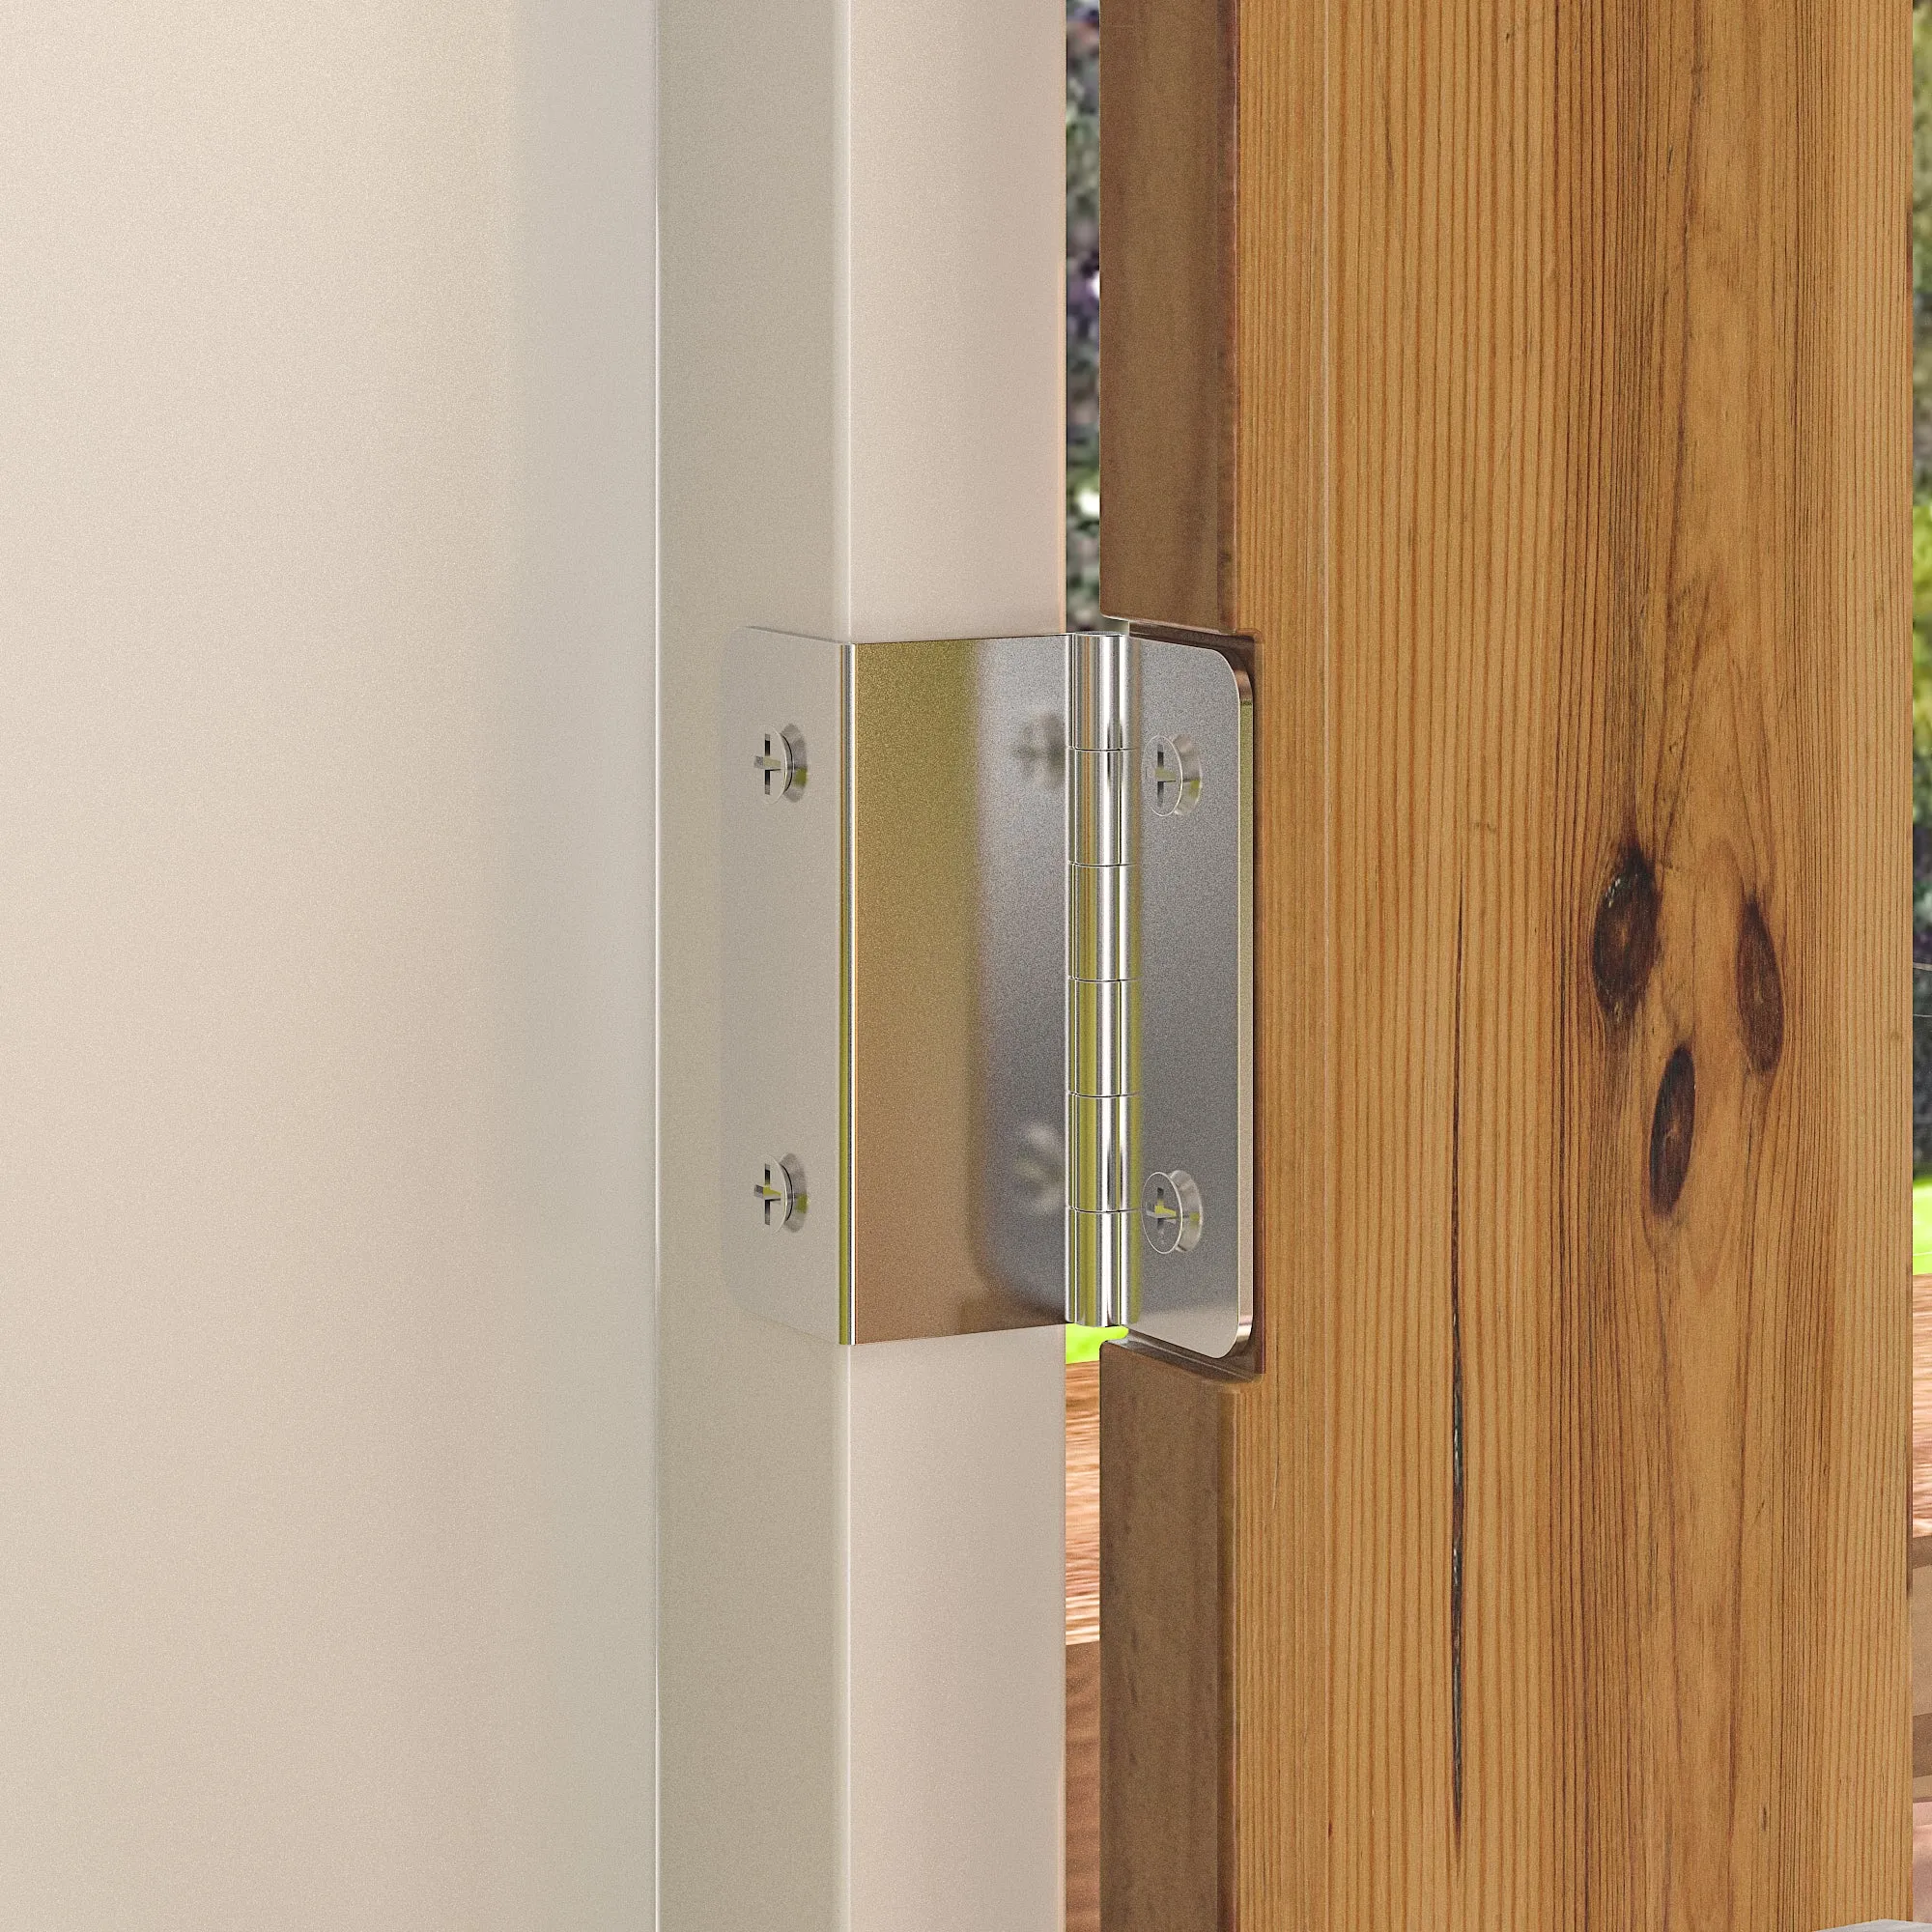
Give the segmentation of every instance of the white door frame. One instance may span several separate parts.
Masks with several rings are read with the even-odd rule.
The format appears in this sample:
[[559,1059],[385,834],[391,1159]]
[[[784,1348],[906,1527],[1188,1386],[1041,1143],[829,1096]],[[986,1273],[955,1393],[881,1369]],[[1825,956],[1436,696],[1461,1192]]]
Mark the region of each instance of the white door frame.
[[746,623],[857,640],[1058,630],[1063,607],[1064,29],[1057,9],[1031,0],[662,0],[660,18],[661,530],[660,996],[661,1921],[667,1932],[1046,1932],[1063,1920],[1064,1377],[1058,1329],[838,1350],[741,1313],[719,1275],[719,659],[726,636]]

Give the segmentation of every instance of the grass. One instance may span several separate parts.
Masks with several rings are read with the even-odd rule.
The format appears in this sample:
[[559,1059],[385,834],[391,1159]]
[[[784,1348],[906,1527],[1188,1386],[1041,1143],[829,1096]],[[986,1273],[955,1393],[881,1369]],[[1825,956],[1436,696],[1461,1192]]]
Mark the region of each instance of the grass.
[[[1102,1329],[1070,1325],[1065,1328],[1065,1358],[1068,1364],[1095,1360],[1103,1341],[1124,1337],[1127,1331],[1123,1328]],[[1932,1214],[1932,1203],[1928,1203],[1928,1214]],[[1932,1190],[1932,1179],[1925,1185]]]

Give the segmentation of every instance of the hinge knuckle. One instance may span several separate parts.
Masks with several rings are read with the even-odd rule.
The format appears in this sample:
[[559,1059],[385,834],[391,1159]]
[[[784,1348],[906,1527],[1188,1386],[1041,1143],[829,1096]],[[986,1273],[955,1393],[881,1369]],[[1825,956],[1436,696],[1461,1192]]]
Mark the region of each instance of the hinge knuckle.
[[1067,1319],[1087,1326],[1131,1326],[1139,1314],[1140,1084],[1140,816],[1137,794],[1141,749],[1141,657],[1139,640],[1127,633],[1072,635],[1067,641]]

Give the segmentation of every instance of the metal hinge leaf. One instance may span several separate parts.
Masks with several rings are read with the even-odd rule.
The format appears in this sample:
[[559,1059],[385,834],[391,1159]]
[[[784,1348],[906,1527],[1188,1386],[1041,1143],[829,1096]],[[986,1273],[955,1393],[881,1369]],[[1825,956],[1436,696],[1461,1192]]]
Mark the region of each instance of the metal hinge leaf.
[[1252,693],[1236,640],[1119,627],[1044,637],[854,645],[751,630],[730,640],[724,676],[724,1149],[727,1270],[746,1306],[831,1340],[873,1341],[1063,1320],[1130,1328],[1146,1343],[1224,1366],[1245,1358],[1254,1329],[1251,1137]]

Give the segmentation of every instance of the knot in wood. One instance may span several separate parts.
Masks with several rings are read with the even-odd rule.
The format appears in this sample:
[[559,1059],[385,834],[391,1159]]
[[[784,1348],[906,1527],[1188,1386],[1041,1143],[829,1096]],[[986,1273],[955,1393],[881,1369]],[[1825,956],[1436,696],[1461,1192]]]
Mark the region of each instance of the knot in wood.
[[1690,1161],[1695,1113],[1695,1083],[1693,1059],[1688,1043],[1675,1049],[1664,1068],[1655,1107],[1650,1145],[1649,1177],[1652,1207],[1662,1217],[1672,1213],[1681,1196]]
[[1596,992],[1605,1016],[1615,1027],[1627,1024],[1641,1000],[1655,963],[1658,940],[1660,895],[1652,867],[1634,840],[1626,846],[1600,902],[1593,934],[1592,966]]
[[1774,945],[1756,900],[1747,900],[1741,917],[1736,954],[1736,987],[1742,1036],[1748,1061],[1754,1071],[1764,1075],[1774,1068],[1781,1054],[1784,1021],[1780,972]]

